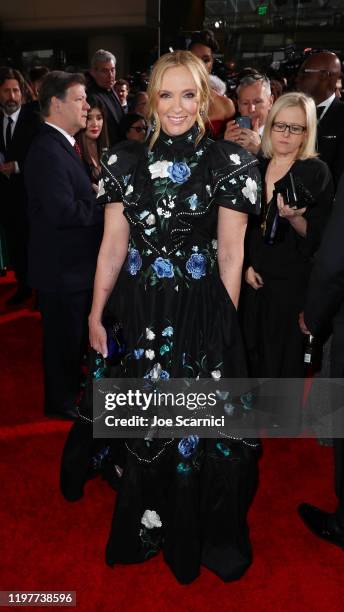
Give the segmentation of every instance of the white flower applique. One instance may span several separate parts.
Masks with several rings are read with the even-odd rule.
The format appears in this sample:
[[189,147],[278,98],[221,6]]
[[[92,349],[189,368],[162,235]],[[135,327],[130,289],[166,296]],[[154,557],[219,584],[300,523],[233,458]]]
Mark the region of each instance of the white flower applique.
[[156,363],[153,367],[149,374],[151,380],[159,380],[162,369],[162,367],[160,363]]
[[97,198],[105,194],[104,184],[104,180],[102,179],[101,178],[98,185],[98,189]]
[[155,338],[155,333],[150,328],[146,328],[146,338],[149,340],[154,340]]
[[240,165],[241,164],[241,160],[238,154],[231,154],[230,156],[230,160],[236,165]]
[[242,190],[243,195],[252,203],[250,204],[255,204],[257,199],[257,185],[256,181],[255,181],[249,177],[249,178],[246,179],[246,185]]
[[147,225],[151,226],[155,224],[155,216],[154,214],[150,214],[146,219],[146,221]]
[[156,511],[146,509],[141,519],[141,524],[143,524],[147,529],[158,528],[162,527],[162,523],[160,517],[157,513]]
[[129,185],[126,190],[125,195],[130,195],[133,191],[133,186],[131,185]]
[[211,375],[213,379],[218,380],[221,378],[221,371],[219,370],[215,370],[211,372]]
[[169,176],[167,171],[169,167],[173,165],[172,162],[168,161],[158,161],[153,164],[151,164],[148,166],[152,179],[153,180],[159,178],[168,178]]
[[107,165],[112,165],[116,163],[118,158],[116,154],[112,154],[109,158],[107,163],[109,164]]
[[151,349],[147,349],[145,352],[145,355],[147,359],[152,360],[154,359],[155,355],[155,351]]

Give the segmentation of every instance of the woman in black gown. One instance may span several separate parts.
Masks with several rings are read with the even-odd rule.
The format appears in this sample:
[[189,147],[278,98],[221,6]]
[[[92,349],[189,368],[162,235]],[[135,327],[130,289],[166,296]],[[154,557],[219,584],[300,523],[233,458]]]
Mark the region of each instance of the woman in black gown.
[[[276,378],[283,377],[288,378],[304,376],[304,336],[301,330],[303,306],[313,255],[319,246],[323,230],[331,210],[334,195],[331,175],[327,165],[316,157],[315,145],[316,139],[316,111],[314,101],[301,93],[289,93],[280,97],[273,106],[268,118],[262,141],[263,158],[260,165],[264,184],[262,213],[261,218],[253,221],[249,226],[246,238],[247,267],[245,277],[250,288],[243,294],[243,311],[245,336],[252,374],[256,376]],[[287,204],[288,197],[293,200],[290,175],[294,183],[298,209]]]
[[[102,357],[107,358],[107,338],[103,318],[121,321],[127,350],[120,367],[120,375],[132,378],[143,377],[153,379],[243,377],[246,373],[244,354],[236,313],[239,296],[247,213],[258,213],[260,182],[256,159],[237,145],[227,142],[213,142],[203,135],[209,95],[207,74],[202,62],[190,53],[181,51],[163,56],[154,67],[149,88],[150,111],[155,127],[149,149],[139,143],[127,142],[117,145],[104,160],[103,178],[100,183],[99,200],[105,202],[105,229],[96,272],[93,305],[89,319],[91,347],[97,351],[92,371],[95,377],[103,375]],[[257,483],[257,443],[232,437],[202,440],[190,435],[187,439],[154,440],[132,439],[125,441],[124,469],[120,479],[111,530],[106,551],[108,565],[142,562],[162,549],[166,561],[180,583],[189,583],[198,576],[202,564],[227,581],[239,578],[251,563],[251,551],[246,516]],[[93,450],[90,415],[84,405],[80,419],[71,430],[64,452],[61,477],[63,494],[70,500],[81,496],[87,465]]]

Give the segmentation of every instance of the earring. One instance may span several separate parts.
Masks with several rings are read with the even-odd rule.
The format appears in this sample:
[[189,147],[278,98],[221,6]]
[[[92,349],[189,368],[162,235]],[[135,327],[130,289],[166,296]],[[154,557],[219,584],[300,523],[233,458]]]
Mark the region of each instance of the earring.
[[157,129],[156,128],[157,125],[156,120],[154,116],[151,120],[150,124],[151,128],[151,132],[153,132]]

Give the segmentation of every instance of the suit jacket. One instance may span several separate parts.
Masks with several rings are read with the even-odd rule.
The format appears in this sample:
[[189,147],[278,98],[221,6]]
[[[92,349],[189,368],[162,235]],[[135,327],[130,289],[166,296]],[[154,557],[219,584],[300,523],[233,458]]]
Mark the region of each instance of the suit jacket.
[[340,176],[344,171],[344,103],[336,98],[335,98],[328,110],[318,124],[317,136],[318,144],[318,150],[321,159],[327,163],[331,171],[336,185],[339,183]]
[[332,358],[331,376],[344,377],[344,352],[343,348],[344,338],[344,246],[343,242],[344,230],[344,175],[340,181],[332,213],[324,234],[321,246],[316,256],[309,283],[304,314],[306,325],[313,335],[324,336],[328,333],[330,327],[333,326]]
[[32,145],[26,159],[24,172],[28,198],[28,210],[30,227],[29,248],[29,282],[31,286],[42,291],[78,291],[92,288],[98,252],[102,236],[103,226],[103,212],[96,202],[96,198],[82,160],[62,133],[54,128],[44,124]]
[[6,161],[18,161],[20,173],[16,174],[12,174],[9,179],[0,173],[0,189],[2,205],[0,208],[2,218],[8,219],[20,222],[21,213],[25,212],[27,199],[25,189],[23,172],[24,162],[33,138],[41,126],[41,120],[38,114],[31,105],[22,105],[12,137],[11,145],[6,152],[3,134],[4,115],[0,115],[0,151],[5,157]]
[[108,131],[110,147],[119,142],[122,138],[119,126],[121,120],[124,116],[124,112],[118,97],[114,89],[113,88],[109,91],[98,86],[96,82],[91,75],[87,72],[87,93],[97,95],[102,101],[106,107],[107,115],[106,120]]

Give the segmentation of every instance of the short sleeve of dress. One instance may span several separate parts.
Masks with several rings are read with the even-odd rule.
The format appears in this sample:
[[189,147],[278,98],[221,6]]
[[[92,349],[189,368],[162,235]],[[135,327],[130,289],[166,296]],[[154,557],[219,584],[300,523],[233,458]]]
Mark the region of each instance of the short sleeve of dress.
[[97,204],[103,205],[112,202],[122,202],[128,189],[130,189],[130,181],[135,168],[140,158],[144,153],[145,148],[141,143],[134,141],[124,141],[116,145],[108,152],[102,156],[101,163],[102,170],[97,197]]
[[209,148],[209,162],[210,178],[212,195],[217,205],[240,212],[258,215],[260,213],[261,197],[261,179],[258,164],[258,160],[250,153],[238,145],[229,141],[215,141]]

